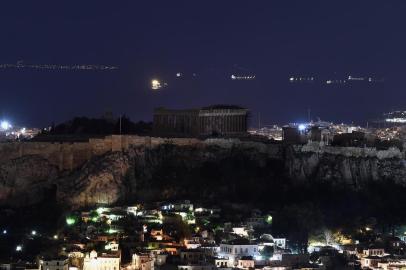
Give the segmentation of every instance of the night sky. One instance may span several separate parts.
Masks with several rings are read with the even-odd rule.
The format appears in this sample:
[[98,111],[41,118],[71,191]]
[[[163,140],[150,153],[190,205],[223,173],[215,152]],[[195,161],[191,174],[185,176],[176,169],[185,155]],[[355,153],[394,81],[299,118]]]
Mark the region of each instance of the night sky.
[[[64,121],[76,116],[99,117],[106,111],[112,111],[115,115],[126,114],[134,120],[152,120],[152,109],[159,106],[174,108],[189,108],[214,104],[237,104],[251,109],[251,125],[256,125],[258,112],[264,124],[295,122],[306,120],[309,107],[313,119],[319,117],[324,120],[365,124],[368,120],[379,117],[385,110],[406,109],[406,1],[372,1],[285,1],[188,0],[184,1],[87,1],[6,1],[0,3],[0,64],[18,62],[41,64],[98,64],[119,66],[119,70],[112,71],[0,69],[0,115],[20,125],[41,127],[51,123]],[[328,86],[320,84],[291,84],[288,77],[301,75],[324,79],[352,75],[385,78],[385,83]],[[232,81],[229,76],[235,71],[256,74],[256,81]],[[153,77],[169,83],[167,87],[155,92],[148,88]],[[177,72],[184,74],[180,79],[175,76]]]

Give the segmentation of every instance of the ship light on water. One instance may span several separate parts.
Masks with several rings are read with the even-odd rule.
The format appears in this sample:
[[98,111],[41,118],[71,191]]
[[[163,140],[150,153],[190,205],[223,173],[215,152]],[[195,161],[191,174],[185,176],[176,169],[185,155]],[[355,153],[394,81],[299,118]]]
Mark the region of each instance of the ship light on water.
[[151,89],[154,90],[158,90],[162,88],[161,82],[159,80],[155,79],[154,79],[152,80],[151,81]]

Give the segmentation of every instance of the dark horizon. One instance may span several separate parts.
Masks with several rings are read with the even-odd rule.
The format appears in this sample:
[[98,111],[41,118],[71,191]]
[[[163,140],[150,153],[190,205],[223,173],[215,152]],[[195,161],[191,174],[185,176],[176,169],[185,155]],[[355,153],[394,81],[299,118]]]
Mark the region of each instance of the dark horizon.
[[[405,109],[403,101],[406,97],[404,75],[406,67],[402,60],[406,57],[406,40],[402,34],[405,23],[406,3],[384,3],[380,1],[341,1],[337,4],[318,1],[311,3],[296,1],[248,3],[244,1],[208,1],[192,3],[184,1],[171,2],[137,3],[126,1],[118,3],[99,2],[71,3],[42,5],[37,3],[16,4],[12,3],[2,4],[0,30],[4,37],[1,45],[0,64],[14,64],[21,60],[28,64],[57,64],[61,65],[92,64],[118,66],[119,70],[68,70],[0,69],[0,115],[18,125],[45,127],[53,122],[60,123],[77,116],[99,117],[106,111],[111,111],[116,115],[125,114],[135,121],[141,120],[150,121],[154,107],[189,108],[218,104],[236,104],[250,109],[252,116],[251,126],[256,126],[259,112],[263,124],[280,124],[307,120],[309,108],[313,119],[319,117],[323,120],[365,125],[367,121],[380,117],[382,113],[395,109]],[[386,79],[383,83],[346,85],[289,84],[289,76],[313,76],[317,78],[345,77],[349,75],[382,78]],[[229,76],[235,72],[255,74],[256,79],[252,81],[232,81]],[[153,92],[148,84],[155,78],[168,83],[167,87]],[[180,71],[182,78],[175,77]]]

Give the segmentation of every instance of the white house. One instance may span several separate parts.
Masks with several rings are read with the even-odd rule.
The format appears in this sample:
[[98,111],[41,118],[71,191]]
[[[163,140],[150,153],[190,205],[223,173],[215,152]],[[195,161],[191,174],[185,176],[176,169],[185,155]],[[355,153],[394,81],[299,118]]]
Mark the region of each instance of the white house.
[[142,270],[154,270],[154,258],[148,253],[134,253],[132,256],[132,265],[133,269]]
[[285,249],[286,247],[286,238],[273,238],[274,242],[274,245],[280,248]]
[[258,246],[257,244],[253,244],[248,241],[249,240],[241,239],[236,239],[238,240],[229,241],[228,243],[224,243],[220,244],[220,251],[218,255],[223,258],[227,258],[232,266],[237,264],[237,260],[243,257],[245,257],[250,256],[255,258],[255,257],[259,255]]
[[248,237],[250,232],[252,231],[252,229],[248,227],[244,226],[240,227],[233,227],[232,230],[233,233],[242,237]]
[[39,270],[68,270],[69,266],[68,259],[67,257],[58,257],[54,258],[43,258],[39,260]]
[[378,267],[379,269],[388,270],[401,269],[405,269],[406,267],[406,260],[402,259],[388,259],[390,260],[386,260],[383,262],[378,262]]
[[366,257],[362,257],[360,261],[362,270],[364,268],[373,269],[378,267],[378,263],[382,262],[383,261],[383,257],[373,256],[370,256]]
[[217,268],[228,268],[233,266],[231,265],[229,265],[229,260],[227,259],[220,258],[216,258],[215,260],[215,264]]
[[198,237],[193,237],[190,239],[184,239],[184,244],[187,249],[196,249],[200,247],[201,245],[201,244]]
[[168,254],[162,253],[157,253],[159,254],[155,254],[155,263],[157,266],[161,266],[165,264],[168,256]]
[[120,252],[112,253],[106,254],[108,253],[103,253],[99,255],[98,255],[96,251],[93,250],[93,251],[86,255],[84,259],[83,270],[120,270],[120,263],[121,259]]
[[254,268],[255,266],[255,262],[253,258],[251,257],[244,257],[240,259],[239,259],[237,264],[237,268],[242,269],[247,269]]
[[373,256],[384,256],[385,254],[384,249],[380,248],[371,248],[367,249],[364,249],[363,251],[363,255],[364,257]]

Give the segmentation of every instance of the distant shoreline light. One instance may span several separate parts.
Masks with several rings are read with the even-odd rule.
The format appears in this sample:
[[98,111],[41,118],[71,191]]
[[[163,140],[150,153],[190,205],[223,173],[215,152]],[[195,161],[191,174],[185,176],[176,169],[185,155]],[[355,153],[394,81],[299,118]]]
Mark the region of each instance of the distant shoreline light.
[[233,80],[253,80],[257,77],[254,75],[243,75],[241,76],[232,74],[230,78]]
[[102,65],[92,64],[76,64],[72,65],[54,64],[26,64],[21,61],[19,61],[15,64],[0,64],[0,69],[24,69],[47,70],[99,70],[103,71],[116,70],[120,68],[117,66]]
[[394,123],[406,123],[406,118],[389,118],[384,120],[387,122]]

